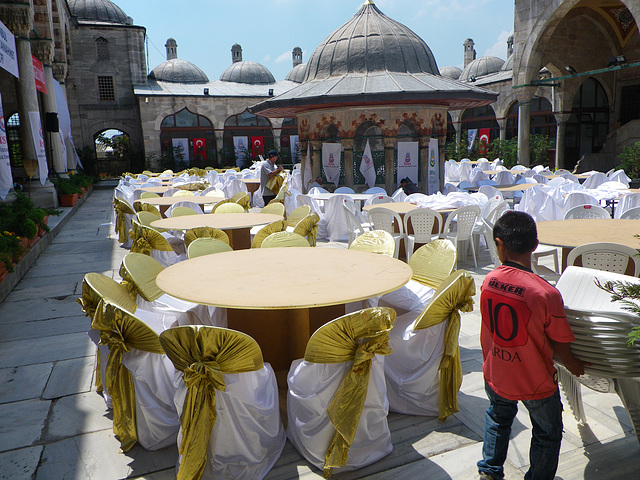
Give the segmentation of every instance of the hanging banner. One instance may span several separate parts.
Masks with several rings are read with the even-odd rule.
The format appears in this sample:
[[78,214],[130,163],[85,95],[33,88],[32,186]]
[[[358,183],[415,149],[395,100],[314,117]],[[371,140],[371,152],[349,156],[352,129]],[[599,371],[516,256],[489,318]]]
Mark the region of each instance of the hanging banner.
[[397,173],[397,184],[399,187],[400,181],[404,178],[409,178],[414,184],[418,185],[419,181],[418,175],[419,153],[419,146],[418,142],[399,142],[397,145],[398,150]]
[[471,129],[467,131],[468,141],[468,151],[471,151],[472,148],[478,133],[478,129]]
[[291,158],[293,163],[298,163],[301,161],[300,158],[300,153],[301,155],[300,149],[299,136],[297,135],[290,135],[290,146]]
[[205,162],[207,158],[206,147],[206,142],[205,138],[195,138],[192,140],[193,146],[193,155],[194,159],[199,156]]
[[61,85],[54,79],[53,84],[57,110],[58,114],[60,139],[62,147],[62,154],[65,161],[65,167],[64,172],[68,171],[70,164],[75,162],[74,161],[70,161],[68,156],[71,152],[67,147],[67,142],[73,143],[71,137],[71,125],[70,116],[66,99]]
[[430,195],[436,194],[440,188],[440,167],[439,150],[438,139],[432,138],[429,143],[428,164],[427,194]]
[[1,95],[0,98],[0,199],[4,200],[13,185],[13,181],[7,140],[5,123],[4,119]]
[[307,141],[308,146],[305,160],[304,161],[304,167],[302,177],[303,193],[307,193],[308,189],[308,185],[313,181],[312,164],[310,141]]
[[189,143],[187,138],[173,138],[172,140],[173,156],[174,160],[179,161],[189,162],[189,157],[188,159],[189,151]]
[[16,48],[14,35],[11,32],[1,21],[0,23],[0,67],[8,72],[15,77],[19,79],[19,73]]
[[29,119],[31,127],[31,131],[34,144],[39,167],[39,175],[41,184],[44,185],[48,177],[48,167],[44,140],[39,112],[28,112]]
[[247,158],[248,137],[244,136],[233,136],[234,146],[234,152],[236,159],[236,166],[242,169]]
[[36,57],[32,55],[32,61],[34,73],[35,82],[36,90],[37,90],[45,94],[47,94],[46,82],[44,70],[43,65]]
[[255,158],[260,155],[264,155],[264,146],[263,137],[261,136],[257,136],[253,137],[252,135],[251,140],[251,149],[252,157]]
[[359,169],[365,180],[365,182],[370,188],[375,186],[376,178],[376,172],[371,153],[370,144],[368,139],[367,141]]
[[337,188],[339,180],[341,167],[340,164],[342,147],[341,143],[322,143],[322,161],[324,173],[326,178],[329,183],[333,183]]
[[490,128],[479,129],[478,133],[479,137],[478,142],[478,152],[480,156],[485,157],[488,153],[489,144],[490,138]]

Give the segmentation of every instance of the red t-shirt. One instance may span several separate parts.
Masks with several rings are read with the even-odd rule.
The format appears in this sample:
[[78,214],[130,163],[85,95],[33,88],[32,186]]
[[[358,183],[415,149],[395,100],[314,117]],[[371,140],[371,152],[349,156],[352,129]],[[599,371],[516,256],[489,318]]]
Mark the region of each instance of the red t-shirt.
[[575,339],[566,318],[562,297],[559,291],[534,273],[515,264],[507,264],[499,267],[487,275],[482,285],[480,302],[482,319],[481,340],[484,361],[483,366],[484,378],[497,394],[510,400],[527,400],[547,398],[553,394],[557,388],[556,372],[552,360],[553,351],[550,340],[561,343],[570,343]]

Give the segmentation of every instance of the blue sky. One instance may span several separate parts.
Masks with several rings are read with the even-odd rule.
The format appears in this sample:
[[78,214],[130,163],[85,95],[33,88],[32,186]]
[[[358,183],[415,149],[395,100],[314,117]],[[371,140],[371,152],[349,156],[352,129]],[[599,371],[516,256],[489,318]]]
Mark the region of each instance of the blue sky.
[[[243,59],[259,62],[268,68],[278,80],[283,80],[292,67],[291,52],[296,45],[303,49],[303,62],[307,62],[313,51],[330,33],[343,24],[357,12],[365,0],[224,0],[112,0],[134,19],[134,24],[146,27],[148,38],[148,63],[151,70],[166,59],[164,45],[168,37],[174,37],[178,44],[178,56],[195,64],[203,70],[211,80],[216,80],[231,63],[231,46],[238,42],[243,48]],[[491,55],[506,59],[506,40],[513,30],[514,2],[507,0],[375,0],[377,7],[388,16],[412,29],[428,44],[434,54],[439,67],[452,65],[463,67],[463,43],[466,38],[473,38],[478,56]]]

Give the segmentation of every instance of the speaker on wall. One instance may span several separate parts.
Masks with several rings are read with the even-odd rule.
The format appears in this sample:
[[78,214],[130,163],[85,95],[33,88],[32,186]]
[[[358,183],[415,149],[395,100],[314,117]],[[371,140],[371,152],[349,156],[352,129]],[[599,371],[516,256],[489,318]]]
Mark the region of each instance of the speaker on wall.
[[46,131],[49,132],[55,133],[59,132],[59,123],[58,116],[57,112],[46,112],[45,117],[45,121]]

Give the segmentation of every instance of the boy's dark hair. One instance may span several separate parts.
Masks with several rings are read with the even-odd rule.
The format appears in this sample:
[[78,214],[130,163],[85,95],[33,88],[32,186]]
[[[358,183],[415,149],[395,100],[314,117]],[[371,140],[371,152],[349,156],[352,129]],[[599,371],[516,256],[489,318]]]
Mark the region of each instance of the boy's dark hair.
[[504,244],[507,250],[520,254],[524,254],[535,250],[537,243],[537,232],[536,223],[530,215],[524,212],[510,210],[505,212],[496,222],[493,229],[493,239],[500,238]]

